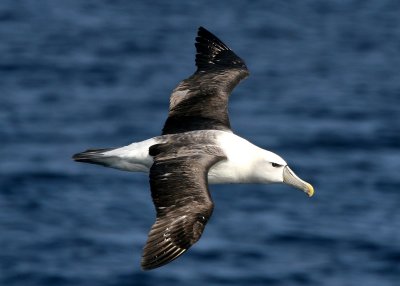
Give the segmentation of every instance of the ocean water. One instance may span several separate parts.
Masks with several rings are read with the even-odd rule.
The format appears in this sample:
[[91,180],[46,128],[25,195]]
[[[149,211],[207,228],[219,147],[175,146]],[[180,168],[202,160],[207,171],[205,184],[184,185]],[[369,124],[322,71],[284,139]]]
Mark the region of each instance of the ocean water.
[[[354,285],[375,286],[400,285],[400,32],[399,1],[341,1],[337,0],[275,1],[56,1],[46,0],[28,1],[2,0],[0,8],[0,285],[46,286],[57,285],[325,285],[331,286]],[[140,269],[141,251],[156,214],[150,196],[147,176],[72,162],[71,155],[91,147],[107,147],[120,146],[160,134],[168,110],[169,94],[176,84],[194,71],[194,39],[199,25],[212,31],[246,61],[252,75],[234,90],[230,104],[231,123],[235,132],[256,144],[280,154],[300,176],[313,184],[317,193],[311,199],[291,187],[275,185],[232,185],[210,186],[216,209],[200,241],[182,257],[167,266],[146,273]]]

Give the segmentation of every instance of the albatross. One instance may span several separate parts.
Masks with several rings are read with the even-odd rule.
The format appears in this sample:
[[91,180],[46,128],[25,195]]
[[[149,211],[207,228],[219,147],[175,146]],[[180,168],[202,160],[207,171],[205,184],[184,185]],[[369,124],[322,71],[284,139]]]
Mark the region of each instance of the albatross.
[[180,82],[178,86],[174,89],[170,98],[169,113],[161,135],[139,142],[118,148],[89,149],[73,156],[74,161],[96,164],[131,172],[142,172],[149,173],[151,195],[156,209],[156,220],[151,228],[143,253],[141,264],[143,270],[149,270],[165,265],[181,255],[200,239],[206,225],[212,214],[214,205],[209,192],[208,184],[233,183],[283,183],[301,190],[310,196],[314,193],[313,187],[298,177],[289,167],[285,160],[275,153],[265,150],[234,134],[231,129],[228,114],[228,100],[232,91],[238,83],[249,75],[245,62],[213,34],[200,26],[196,39],[196,56],[195,61],[197,68],[194,74]]

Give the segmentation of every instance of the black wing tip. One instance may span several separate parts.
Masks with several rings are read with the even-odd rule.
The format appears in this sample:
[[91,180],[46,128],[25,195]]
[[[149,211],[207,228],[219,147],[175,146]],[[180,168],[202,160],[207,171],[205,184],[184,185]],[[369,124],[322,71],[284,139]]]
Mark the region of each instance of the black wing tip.
[[173,261],[180,256],[187,250],[185,249],[181,249],[176,253],[169,256],[162,257],[161,260],[155,259],[151,257],[149,257],[143,256],[142,259],[141,264],[141,268],[143,271],[147,271],[162,267],[169,263]]
[[198,35],[200,32],[204,32],[203,31],[207,33],[210,33],[207,29],[202,26],[199,26],[198,31]]
[[164,235],[159,236],[155,235],[150,235],[146,244],[144,248],[141,263],[141,267],[143,271],[151,270],[168,264],[183,254],[189,248],[183,248],[176,245],[172,243],[166,242]]
[[196,46],[196,65],[198,68],[198,70],[206,70],[222,68],[222,69],[231,68],[238,68],[248,70],[243,60],[239,57],[225,44],[217,37],[212,33],[203,27],[201,25],[198,29],[195,46]]
[[201,26],[198,29],[197,37],[196,38],[196,42],[202,44],[200,43],[204,43],[206,44],[211,43],[220,48],[224,50],[230,50],[230,48],[223,43],[220,39],[208,30]]

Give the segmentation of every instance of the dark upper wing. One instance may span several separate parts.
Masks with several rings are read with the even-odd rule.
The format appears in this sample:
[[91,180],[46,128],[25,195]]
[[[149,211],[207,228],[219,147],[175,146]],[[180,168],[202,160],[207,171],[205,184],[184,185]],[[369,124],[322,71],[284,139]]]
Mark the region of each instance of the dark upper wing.
[[154,158],[154,163],[150,170],[150,183],[152,196],[157,212],[157,218],[149,233],[142,259],[142,269],[149,270],[167,264],[182,254],[199,239],[213,210],[213,204],[208,190],[207,175],[209,168],[218,161],[225,158],[219,149],[213,146],[201,146],[173,145],[167,143],[155,145],[150,148],[150,153]]
[[196,58],[197,71],[190,77],[182,81],[174,90],[170,99],[170,104],[169,115],[163,128],[162,134],[167,134],[178,133],[196,130],[212,129],[217,130],[231,130],[228,114],[228,99],[230,94],[236,85],[249,74],[245,62],[215,36],[204,28],[200,26],[195,46],[197,51]]

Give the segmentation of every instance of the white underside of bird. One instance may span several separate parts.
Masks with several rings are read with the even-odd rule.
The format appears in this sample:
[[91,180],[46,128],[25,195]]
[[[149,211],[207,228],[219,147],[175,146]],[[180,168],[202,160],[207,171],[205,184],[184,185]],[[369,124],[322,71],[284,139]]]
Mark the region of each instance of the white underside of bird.
[[[303,181],[299,178],[287,167],[287,163],[278,155],[270,151],[261,148],[253,144],[247,140],[230,132],[217,130],[208,130],[206,131],[196,131],[186,132],[186,134],[196,137],[197,135],[206,132],[215,136],[215,144],[224,152],[227,159],[221,161],[212,166],[208,173],[208,181],[210,184],[233,183],[281,183],[285,181],[285,168],[297,179],[295,187],[299,187],[310,196],[314,193],[311,185]],[[103,164],[108,167],[131,172],[143,172],[148,173],[153,163],[153,158],[149,153],[150,147],[156,144],[165,143],[168,139],[169,135],[164,135],[151,138],[143,141],[137,142],[99,154],[96,161]],[[291,185],[291,183],[285,182]]]

